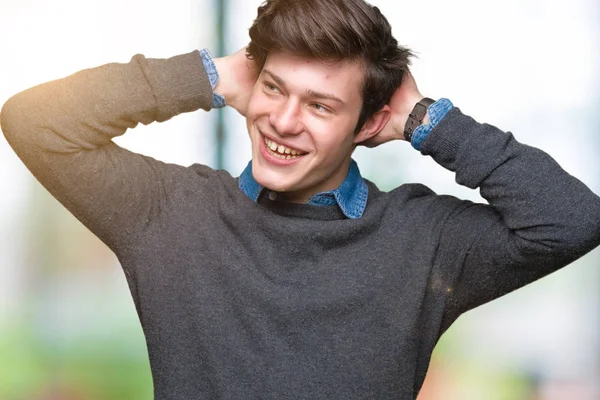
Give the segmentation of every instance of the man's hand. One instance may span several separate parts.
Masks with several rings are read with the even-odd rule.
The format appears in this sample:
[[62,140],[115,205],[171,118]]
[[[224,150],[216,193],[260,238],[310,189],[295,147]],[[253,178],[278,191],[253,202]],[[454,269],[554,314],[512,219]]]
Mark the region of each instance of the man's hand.
[[245,47],[231,55],[219,58],[213,60],[219,74],[219,80],[214,90],[218,93],[224,96],[227,105],[232,107],[238,111],[241,115],[245,116],[249,100],[260,71],[255,61],[249,60],[246,56],[246,49]]
[[[381,132],[368,140],[361,143],[360,144],[371,148],[393,140],[405,140],[404,133],[404,127],[410,113],[417,102],[425,97],[419,92],[414,78],[408,69],[404,74],[402,82],[393,94],[388,103],[391,109],[391,115],[388,122]],[[428,117],[426,116],[422,123],[428,123]]]

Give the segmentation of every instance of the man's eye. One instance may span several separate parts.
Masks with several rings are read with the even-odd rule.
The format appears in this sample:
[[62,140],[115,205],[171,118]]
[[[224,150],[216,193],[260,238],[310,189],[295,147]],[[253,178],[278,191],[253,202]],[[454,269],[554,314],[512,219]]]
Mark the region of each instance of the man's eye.
[[269,91],[274,92],[278,92],[278,88],[275,86],[271,84],[267,83],[265,83],[265,88]]
[[329,111],[329,109],[321,104],[317,103],[312,104],[312,106],[314,109],[320,113],[328,113]]

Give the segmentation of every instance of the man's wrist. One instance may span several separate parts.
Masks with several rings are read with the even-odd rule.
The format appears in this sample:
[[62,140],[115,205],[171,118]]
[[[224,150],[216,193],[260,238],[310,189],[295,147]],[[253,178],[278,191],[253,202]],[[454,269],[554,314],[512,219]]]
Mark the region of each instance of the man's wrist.
[[214,61],[207,49],[202,49],[200,53],[204,67],[208,76],[213,92],[213,101],[212,108],[221,108],[226,106],[226,102],[224,96],[220,94],[216,88],[220,79],[219,73]]
[[441,98],[427,108],[427,121],[424,119],[422,124],[415,129],[411,139],[411,144],[415,149],[420,151],[423,142],[434,128],[435,128],[450,110],[454,107],[451,101],[446,98]]
[[411,142],[413,134],[418,127],[424,123],[427,123],[427,108],[436,101],[427,97],[423,97],[419,94],[417,101],[411,102],[413,104],[412,109],[409,113],[405,123],[403,132],[405,140]]
[[[218,79],[217,83],[213,90],[216,93],[220,95],[224,98],[226,104],[230,104],[231,100],[231,95],[227,87],[226,80],[222,79]],[[219,75],[219,76],[226,75],[227,67],[228,64],[227,57],[219,57],[212,60]]]

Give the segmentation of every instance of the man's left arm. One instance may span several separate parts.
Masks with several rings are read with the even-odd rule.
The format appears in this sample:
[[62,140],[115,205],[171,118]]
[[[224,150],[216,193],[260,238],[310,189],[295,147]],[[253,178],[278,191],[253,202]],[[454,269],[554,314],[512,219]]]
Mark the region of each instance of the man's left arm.
[[456,108],[452,108],[426,136],[419,145],[420,151],[456,174],[456,182],[472,189],[478,188],[489,205],[458,201],[443,223],[442,234],[436,257],[436,264],[444,267],[449,290],[446,305],[446,315],[452,320],[462,313],[544,276],[572,262],[600,244],[600,198],[581,182],[566,172],[545,152],[518,142],[510,132],[505,132],[491,125],[479,123]]
[[[600,198],[581,182],[566,172],[545,152],[518,142],[510,132],[505,132],[489,124],[482,124],[465,115],[447,99],[442,99],[429,106],[422,124],[409,133],[412,146],[455,174],[457,183],[479,191],[489,204],[478,204],[448,196],[440,196],[436,210],[429,218],[439,219],[439,241],[434,259],[434,274],[442,279],[446,306],[444,326],[448,325],[462,313],[534,281],[574,261],[600,244]],[[407,140],[404,130],[410,114],[415,115],[413,107],[425,97],[418,90],[413,76],[409,71],[389,102],[389,121],[380,133],[362,144],[371,147],[393,140]]]

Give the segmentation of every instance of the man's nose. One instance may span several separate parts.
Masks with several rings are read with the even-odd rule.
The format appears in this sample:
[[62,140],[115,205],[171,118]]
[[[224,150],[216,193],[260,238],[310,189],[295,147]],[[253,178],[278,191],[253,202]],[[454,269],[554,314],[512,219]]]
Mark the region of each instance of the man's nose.
[[302,124],[300,118],[300,103],[294,100],[288,100],[280,105],[280,106],[275,112],[271,113],[269,118],[271,124],[277,131],[280,135],[291,134],[298,134],[302,132]]

